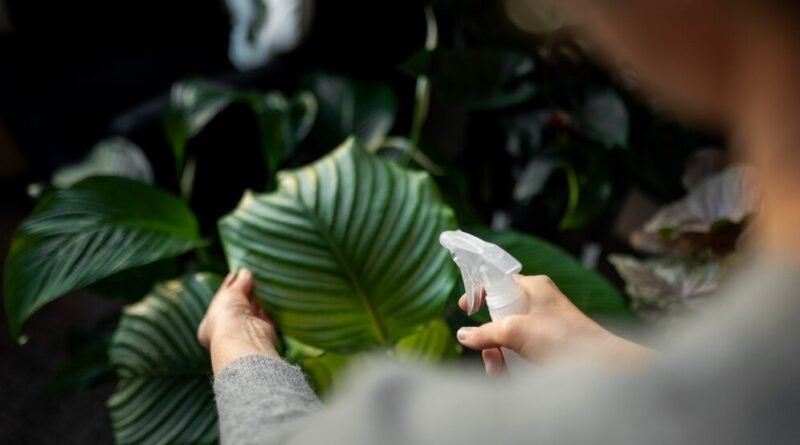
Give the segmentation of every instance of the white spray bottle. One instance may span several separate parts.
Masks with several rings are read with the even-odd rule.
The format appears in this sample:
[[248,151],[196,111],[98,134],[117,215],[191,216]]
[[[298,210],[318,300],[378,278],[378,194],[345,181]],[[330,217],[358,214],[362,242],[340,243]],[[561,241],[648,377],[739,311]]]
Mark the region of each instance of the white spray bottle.
[[[457,229],[457,231],[444,231],[440,236],[440,243],[449,250],[462,275],[466,297],[468,314],[472,315],[480,309],[482,288],[486,291],[485,300],[492,320],[500,320],[511,315],[528,313],[528,298],[513,278],[513,275],[521,271],[521,263],[500,247]],[[532,365],[513,351],[501,348],[506,365],[511,373],[529,371]]]

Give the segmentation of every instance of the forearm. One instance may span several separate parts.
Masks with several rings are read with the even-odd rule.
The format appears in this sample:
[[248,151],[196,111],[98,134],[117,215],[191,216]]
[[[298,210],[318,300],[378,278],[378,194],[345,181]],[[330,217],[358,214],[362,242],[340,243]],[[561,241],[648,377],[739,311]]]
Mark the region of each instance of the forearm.
[[300,369],[287,363],[280,359],[260,354],[254,354],[236,359],[226,365],[221,371],[217,372],[214,383],[214,389],[219,417],[221,443],[228,445],[282,443],[289,432],[286,425],[318,410],[320,406],[320,402],[308,384]]

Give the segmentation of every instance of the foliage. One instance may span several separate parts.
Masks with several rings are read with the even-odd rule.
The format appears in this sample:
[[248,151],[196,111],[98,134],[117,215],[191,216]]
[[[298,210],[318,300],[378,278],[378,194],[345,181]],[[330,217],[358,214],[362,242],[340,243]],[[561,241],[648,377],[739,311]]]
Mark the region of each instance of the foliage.
[[[536,237],[513,231],[493,231],[484,229],[474,232],[480,237],[500,246],[520,261],[523,266],[521,273],[525,275],[547,275],[553,280],[564,294],[569,296],[571,300],[578,308],[587,313],[597,315],[625,316],[627,312],[627,303],[624,297],[605,279],[600,275],[583,267],[578,261],[562,249]],[[488,311],[484,307],[472,317],[480,322],[490,321]]]
[[438,316],[455,281],[454,269],[446,253],[436,242],[439,233],[455,226],[454,213],[442,203],[432,182],[426,174],[407,172],[389,162],[370,156],[352,138],[329,155],[308,167],[280,175],[280,187],[274,193],[258,196],[247,194],[237,210],[220,221],[220,231],[231,269],[246,267],[254,272],[256,279],[255,293],[286,334],[312,346],[338,352],[352,352],[393,343],[415,327]]
[[698,178],[686,197],[659,210],[631,239],[636,248],[659,256],[645,260],[623,255],[614,255],[609,259],[626,283],[626,289],[632,300],[632,308],[645,319],[668,322],[681,314],[701,306],[719,287],[726,273],[742,260],[736,248],[740,238],[746,229],[747,219],[757,211],[758,191],[751,171],[745,166],[731,166],[719,172],[708,171],[705,178]]
[[117,372],[118,380],[116,391],[107,402],[117,444],[214,443],[217,437],[216,410],[208,375],[210,364],[208,353],[196,340],[197,328],[212,297],[221,283],[220,277],[200,273],[157,285],[150,294],[137,303],[126,308],[109,348],[110,359]]
[[[164,131],[173,151],[177,169],[179,173],[183,172],[188,142],[200,133],[206,125],[231,104],[238,103],[248,106],[254,114],[261,134],[263,160],[269,172],[274,173],[280,164],[307,135],[316,117],[318,107],[314,96],[306,92],[299,92],[296,97],[288,98],[279,92],[261,93],[253,91],[239,91],[226,86],[198,79],[194,79],[174,84],[163,114]],[[184,196],[188,195],[188,185],[184,185]]]
[[[15,235],[5,267],[4,296],[12,336],[21,336],[23,322],[48,302],[87,285],[106,295],[130,300],[111,341],[65,368],[67,377],[82,385],[113,367],[118,386],[108,405],[118,443],[208,443],[217,439],[207,353],[195,342],[195,329],[220,281],[213,273],[245,266],[255,272],[255,298],[276,321],[286,359],[303,367],[316,391],[327,394],[342,371],[372,353],[432,364],[453,359],[462,353],[451,328],[470,321],[453,309],[457,292],[455,267],[437,241],[439,233],[460,223],[520,259],[525,274],[548,274],[579,308],[592,315],[628,315],[628,302],[604,276],[586,268],[571,255],[585,245],[609,242],[600,233],[613,223],[614,211],[629,189],[641,188],[662,200],[676,199],[685,158],[698,139],[632,101],[626,82],[615,82],[592,65],[580,44],[557,33],[521,38],[518,31],[489,32],[500,28],[485,1],[467,0],[434,8],[466,26],[437,27],[433,7],[425,8],[428,35],[424,47],[383,78],[311,71],[283,90],[260,91],[197,78],[175,83],[160,113],[168,164],[150,163],[135,143],[116,138],[99,144],[84,161],[59,172]],[[261,183],[246,192],[237,207],[197,221],[204,198],[190,199],[204,154],[196,145],[231,109],[246,110],[259,142],[254,152],[264,165],[240,165],[241,172],[262,169]],[[684,299],[683,277],[664,271],[662,263],[642,263],[617,257],[612,260],[628,283],[635,309],[663,299]],[[547,9],[524,12],[537,20],[534,31],[552,31],[565,23]],[[231,132],[220,152],[236,147],[241,135]],[[670,234],[681,230],[685,221],[668,216]],[[214,177],[212,189],[224,190],[227,183]],[[660,281],[656,287],[635,281],[642,277]],[[714,234],[729,227],[714,221],[710,225]]]
[[137,180],[147,183],[154,183],[154,174],[147,158],[141,149],[133,143],[120,137],[115,137],[97,143],[88,156],[80,162],[62,167],[53,174],[52,185],[63,188],[71,186],[83,179],[93,176],[118,176]]
[[203,244],[199,237],[196,220],[184,202],[158,189],[136,181],[115,177],[92,177],[84,180],[69,188],[54,190],[44,197],[33,212],[17,230],[5,265],[4,296],[12,336],[19,336],[22,322],[45,304],[68,292],[88,285],[122,270],[186,252]]

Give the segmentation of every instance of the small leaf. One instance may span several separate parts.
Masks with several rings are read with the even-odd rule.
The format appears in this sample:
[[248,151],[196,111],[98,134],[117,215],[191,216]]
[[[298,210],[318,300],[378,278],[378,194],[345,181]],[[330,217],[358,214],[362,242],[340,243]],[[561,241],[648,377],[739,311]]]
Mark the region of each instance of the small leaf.
[[152,168],[146,156],[138,146],[124,138],[117,137],[98,142],[85,159],[80,162],[59,168],[53,175],[51,182],[57,187],[68,187],[86,178],[93,176],[112,176],[125,177],[147,183],[153,183],[153,173]]
[[538,195],[559,164],[555,160],[548,158],[535,158],[528,162],[516,182],[513,194],[515,200],[520,201],[526,201]]
[[395,346],[396,356],[406,359],[432,364],[458,357],[461,352],[461,346],[455,341],[455,337],[446,323],[441,319],[437,319],[427,324],[422,326],[415,332],[399,340]]
[[274,92],[262,96],[258,95],[253,97],[252,102],[253,109],[256,114],[261,138],[263,155],[266,163],[269,179],[274,174],[281,162],[291,155],[299,144],[308,134],[313,125],[316,118],[318,107],[316,100],[312,94],[305,92],[290,100],[280,93]]
[[329,352],[313,357],[309,357],[301,362],[301,366],[315,392],[320,395],[329,394],[336,384],[342,372],[353,360],[357,360],[360,357],[351,357],[346,355]]
[[523,264],[522,275],[547,275],[555,282],[563,293],[580,309],[589,315],[606,314],[628,314],[626,299],[603,276],[585,268],[571,255],[557,246],[532,236],[512,231],[499,231],[480,230],[476,235],[503,248]]
[[630,119],[626,106],[617,93],[610,89],[596,92],[590,95],[577,115],[579,125],[589,137],[603,144],[608,148],[617,147],[627,147],[629,135]]
[[235,97],[235,93],[227,87],[200,79],[194,79],[176,83],[172,88],[169,99],[164,111],[163,123],[166,136],[173,150],[177,166],[181,169],[185,156],[185,150],[187,142],[194,137],[218,114],[229,105]]
[[210,380],[211,370],[208,352],[197,342],[196,331],[209,303],[222,281],[219,277],[208,274],[198,274],[156,285],[150,294],[136,304],[126,308],[111,342],[109,354],[118,378],[118,385],[108,403],[116,444],[216,443],[218,437],[216,408]]
[[514,0],[506,0],[504,3],[508,17],[515,26],[524,31],[535,34],[544,34],[553,32],[570,24],[569,16],[565,11],[564,3],[557,0],[528,0],[524,1]]
[[420,326],[405,337],[399,339],[393,348],[385,349],[379,349],[348,355],[326,352],[300,343],[293,339],[287,338],[287,344],[291,344],[290,361],[300,364],[318,394],[327,394],[336,384],[341,374],[347,367],[359,362],[371,354],[392,356],[405,360],[429,364],[433,364],[454,359],[460,355],[461,349],[450,329],[442,319],[435,320]]
[[533,59],[526,55],[517,52],[480,49],[470,50],[453,50],[440,48],[432,50],[422,50],[411,57],[403,66],[404,71],[414,76],[427,76],[432,83],[434,92],[451,101],[461,103],[472,108],[497,109],[511,106],[527,101],[537,93],[536,85],[530,77],[534,70],[535,64]]
[[692,189],[685,198],[662,209],[645,224],[644,232],[654,234],[662,234],[665,238],[674,239],[685,233],[708,233],[721,222],[741,223],[747,217],[756,212],[759,204],[759,191],[752,168],[740,165],[730,167],[722,172],[708,178]]
[[352,135],[357,137],[367,148],[377,147],[394,125],[397,104],[394,94],[390,88],[384,84],[365,81],[355,81],[345,77],[319,74],[310,78],[309,87],[316,97],[319,107],[318,118],[313,130],[317,135],[317,146],[336,146]]
[[221,220],[219,233],[231,268],[247,267],[255,274],[255,296],[264,304],[282,332],[308,345],[331,352],[363,351],[391,344],[418,326],[439,316],[456,278],[452,262],[437,241],[441,232],[455,226],[453,212],[443,202],[431,178],[423,172],[411,172],[366,152],[351,138],[329,155],[306,167],[279,174],[279,186],[275,192],[256,196],[248,193],[235,211]]
[[181,254],[204,243],[199,239],[197,222],[185,203],[173,196],[148,185],[130,179],[110,177],[93,177],[82,181],[67,189],[55,190],[45,196],[33,212],[19,227],[13,239],[5,267],[4,280],[5,305],[12,336],[18,336],[23,322],[43,305],[72,290],[81,288],[123,270]]
[[632,257],[623,255],[611,255],[609,259],[626,283],[626,290],[633,302],[633,309],[643,317],[656,320],[665,318],[677,311],[687,309],[691,305],[711,295],[718,289],[724,274],[720,263],[713,261],[704,261],[681,257],[666,257],[642,261]]

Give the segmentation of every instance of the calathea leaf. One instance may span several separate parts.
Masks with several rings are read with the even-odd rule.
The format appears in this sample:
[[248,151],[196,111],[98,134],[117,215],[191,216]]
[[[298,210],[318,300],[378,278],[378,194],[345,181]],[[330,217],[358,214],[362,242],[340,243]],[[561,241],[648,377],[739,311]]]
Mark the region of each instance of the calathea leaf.
[[182,279],[159,284],[141,301],[126,308],[111,342],[109,356],[118,376],[118,386],[107,403],[117,444],[215,443],[218,437],[217,416],[210,379],[211,370],[208,352],[197,342],[196,331],[210,301],[222,281],[219,277],[208,274],[195,274]]
[[220,221],[221,238],[231,268],[247,267],[255,274],[255,294],[285,334],[309,345],[332,352],[354,352],[389,345],[408,334],[419,325],[438,317],[455,280],[455,270],[446,251],[437,242],[440,232],[456,226],[453,213],[443,202],[432,180],[426,173],[408,171],[368,153],[353,138],[325,157],[307,167],[279,174],[279,184],[276,192],[260,195],[246,194],[238,208]]
[[19,336],[22,322],[48,302],[72,290],[84,287],[119,271],[183,253],[203,243],[199,238],[197,222],[186,204],[174,196],[134,180],[112,177],[94,177],[82,181],[67,189],[53,190],[43,198],[33,212],[19,227],[13,239],[5,265],[4,282],[5,307],[12,335]]

